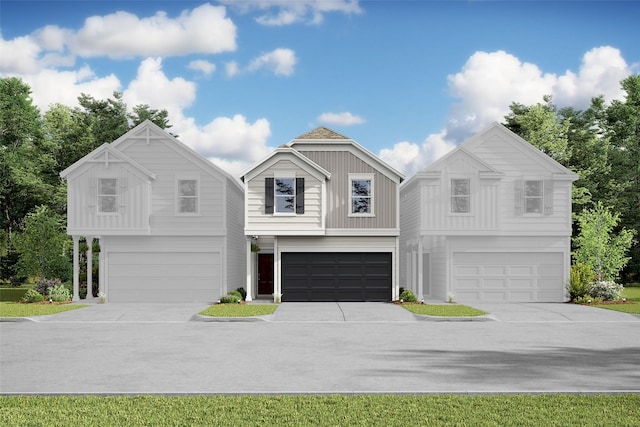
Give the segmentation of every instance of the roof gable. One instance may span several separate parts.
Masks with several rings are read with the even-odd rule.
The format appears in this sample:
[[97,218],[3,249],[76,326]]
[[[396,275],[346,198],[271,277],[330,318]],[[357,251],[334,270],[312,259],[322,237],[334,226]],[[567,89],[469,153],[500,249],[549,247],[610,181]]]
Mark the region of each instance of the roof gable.
[[462,172],[466,165],[467,166],[479,172],[499,174],[502,173],[478,157],[471,152],[465,149],[463,145],[457,147],[423,170],[424,172],[439,171],[447,168]]
[[269,156],[250,167],[250,168],[241,175],[242,181],[248,181],[271,167],[284,158],[289,160],[301,169],[320,180],[330,179],[331,173],[295,150],[287,147],[280,147],[273,151]]
[[155,179],[156,175],[109,144],[105,143],[88,154],[61,172],[60,176],[67,179],[82,171],[91,164],[103,163],[107,169],[110,163],[124,163],[130,165],[134,173],[142,177]]
[[310,139],[314,140],[337,139],[342,139],[347,140],[349,138],[334,131],[324,126],[320,126],[304,134],[299,136],[294,139]]

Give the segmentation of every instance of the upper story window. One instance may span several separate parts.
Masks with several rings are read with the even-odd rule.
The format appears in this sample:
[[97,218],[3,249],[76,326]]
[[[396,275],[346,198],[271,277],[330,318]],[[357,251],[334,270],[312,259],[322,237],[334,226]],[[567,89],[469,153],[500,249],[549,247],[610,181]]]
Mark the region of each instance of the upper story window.
[[539,180],[534,181],[524,181],[524,213],[542,214],[543,210],[544,182]]
[[199,188],[197,179],[178,179],[177,186],[177,206],[179,214],[197,214],[199,206]]
[[102,178],[98,180],[97,203],[97,208],[99,213],[117,213],[118,209],[118,180],[115,178]]
[[362,174],[358,175],[354,174],[349,174],[350,190],[350,216],[373,216],[374,212],[373,197],[374,191],[373,193],[374,178],[373,174]]
[[295,178],[275,178],[274,197],[275,213],[295,213],[295,201],[296,197],[295,188]]
[[451,213],[470,213],[471,203],[470,205],[471,189],[470,179],[451,179],[451,187],[450,191],[451,197]]

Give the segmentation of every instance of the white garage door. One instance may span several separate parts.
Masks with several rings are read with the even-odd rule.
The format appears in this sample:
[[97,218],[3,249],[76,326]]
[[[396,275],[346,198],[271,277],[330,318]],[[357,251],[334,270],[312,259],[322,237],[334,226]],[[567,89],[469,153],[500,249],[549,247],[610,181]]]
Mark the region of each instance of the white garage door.
[[110,302],[212,302],[220,298],[221,272],[220,253],[212,252],[113,252],[108,254],[108,284],[107,297]]
[[475,252],[473,253],[454,253],[453,260],[453,292],[456,300],[460,302],[564,302],[564,296],[563,253],[497,253]]

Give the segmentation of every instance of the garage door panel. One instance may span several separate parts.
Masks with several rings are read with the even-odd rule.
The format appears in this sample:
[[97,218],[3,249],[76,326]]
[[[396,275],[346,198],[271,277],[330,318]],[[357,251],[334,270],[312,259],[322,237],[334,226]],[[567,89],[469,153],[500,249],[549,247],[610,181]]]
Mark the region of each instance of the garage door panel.
[[389,301],[391,297],[391,253],[298,253],[284,252],[282,256],[282,270],[281,270],[283,301]]
[[457,300],[464,302],[504,302],[563,301],[564,295],[563,273],[564,253],[532,253],[467,252],[453,253],[452,279],[453,283],[453,292]]

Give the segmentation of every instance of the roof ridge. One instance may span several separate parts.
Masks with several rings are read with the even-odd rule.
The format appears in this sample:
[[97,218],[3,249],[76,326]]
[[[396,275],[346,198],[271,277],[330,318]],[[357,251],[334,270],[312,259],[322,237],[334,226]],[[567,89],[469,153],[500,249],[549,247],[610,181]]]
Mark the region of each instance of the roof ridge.
[[335,131],[324,126],[320,126],[306,133],[299,136],[294,139],[343,139],[347,140],[351,139]]

